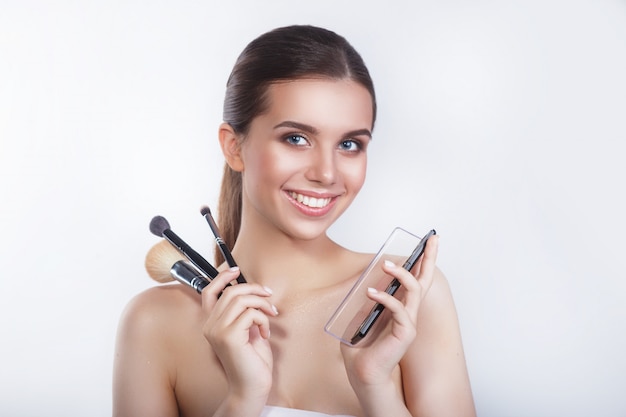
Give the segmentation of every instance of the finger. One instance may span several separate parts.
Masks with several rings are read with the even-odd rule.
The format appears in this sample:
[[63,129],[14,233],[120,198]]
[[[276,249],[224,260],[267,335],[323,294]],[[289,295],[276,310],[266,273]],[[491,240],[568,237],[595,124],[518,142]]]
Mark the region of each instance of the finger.
[[424,289],[424,294],[429,289],[432,284],[436,265],[436,260],[438,251],[439,235],[434,235],[428,239],[424,253],[421,260],[421,263],[417,277],[418,281]]
[[210,282],[202,291],[204,310],[211,310],[214,306],[219,298],[229,290],[235,288],[239,289],[232,294],[247,293],[258,293],[256,294],[267,296],[272,294],[272,292],[269,288],[260,286],[255,284],[233,285],[229,285],[240,275],[240,271],[238,267],[233,267],[219,273],[217,277]]
[[[398,338],[413,337],[416,331],[413,316],[401,301],[389,294],[383,291],[379,291],[370,287],[367,292],[368,297],[374,301],[384,306],[391,314],[395,325],[392,327],[392,331]],[[402,329],[402,334],[400,334],[398,329]]]
[[216,303],[219,296],[229,283],[239,275],[239,268],[230,268],[219,273],[202,291],[202,302],[204,310],[211,310]]
[[264,338],[269,338],[270,332],[269,317],[262,312],[256,309],[251,308],[243,311],[231,322],[227,322],[223,320],[211,324],[207,322],[204,329],[207,335],[210,343],[225,346],[242,346],[249,342],[251,328],[257,327],[259,334]]
[[382,268],[385,273],[397,279],[403,287],[404,286],[408,290],[415,288],[419,286],[416,279],[413,274],[402,267],[389,260],[385,260],[382,265]]
[[417,316],[417,312],[421,298],[422,298],[423,288],[414,276],[409,271],[387,260],[383,264],[383,271],[396,278],[405,289],[404,300],[404,308],[410,313],[413,320],[416,320]]
[[260,336],[267,340],[270,336],[270,325],[268,316],[264,314],[260,310],[250,308],[243,313],[238,318],[234,323],[234,327],[242,330],[246,330],[247,336],[249,339],[249,330],[255,326],[258,328]]
[[[221,311],[217,312],[219,316],[217,319],[227,323],[233,322],[241,315],[249,309],[253,309],[261,312],[266,315],[273,316],[278,315],[278,309],[266,298],[268,297],[266,293],[262,294],[244,294],[233,297],[225,298],[223,304],[228,306]],[[228,291],[232,293],[227,295],[231,295],[235,291]]]

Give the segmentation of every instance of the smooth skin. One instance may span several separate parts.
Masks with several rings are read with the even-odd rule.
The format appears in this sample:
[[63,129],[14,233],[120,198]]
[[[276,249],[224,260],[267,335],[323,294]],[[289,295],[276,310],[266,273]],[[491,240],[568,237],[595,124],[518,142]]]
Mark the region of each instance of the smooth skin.
[[389,262],[382,268],[403,284],[397,298],[382,292],[369,292],[369,298],[386,306],[388,322],[379,335],[354,347],[343,345],[323,331],[324,324],[372,258],[372,254],[355,253],[334,243],[326,234],[328,227],[347,209],[364,184],[373,116],[370,94],[360,85],[348,80],[311,79],[274,84],[269,89],[269,111],[255,118],[246,137],[241,139],[226,123],[219,130],[221,148],[230,167],[242,173],[243,185],[242,226],[233,254],[249,282],[225,288],[239,273],[224,266],[219,276],[199,295],[179,284],[151,288],[133,299],[123,315],[118,334],[114,371],[114,416],[258,416],[266,404],[328,413],[361,416],[475,416],[474,407],[455,308],[446,279],[435,266],[439,236],[429,239],[424,255],[411,273]]

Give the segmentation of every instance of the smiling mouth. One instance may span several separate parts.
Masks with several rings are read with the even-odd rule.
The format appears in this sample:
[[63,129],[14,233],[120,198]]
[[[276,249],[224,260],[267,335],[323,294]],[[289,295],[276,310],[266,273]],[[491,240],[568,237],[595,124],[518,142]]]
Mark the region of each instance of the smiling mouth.
[[302,204],[308,207],[315,208],[323,208],[327,206],[331,202],[332,198],[318,198],[304,195],[291,191],[290,190],[289,194],[293,199]]

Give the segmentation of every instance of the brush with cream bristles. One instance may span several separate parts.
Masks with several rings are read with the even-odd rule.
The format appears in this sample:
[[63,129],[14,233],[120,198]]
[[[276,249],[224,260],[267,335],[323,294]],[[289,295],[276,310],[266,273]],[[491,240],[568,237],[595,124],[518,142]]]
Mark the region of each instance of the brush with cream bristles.
[[176,280],[195,289],[199,294],[210,281],[196,268],[189,262],[185,260],[182,254],[177,250],[166,240],[162,240],[151,248],[146,255],[145,264],[145,268],[151,278],[160,283],[167,283]]

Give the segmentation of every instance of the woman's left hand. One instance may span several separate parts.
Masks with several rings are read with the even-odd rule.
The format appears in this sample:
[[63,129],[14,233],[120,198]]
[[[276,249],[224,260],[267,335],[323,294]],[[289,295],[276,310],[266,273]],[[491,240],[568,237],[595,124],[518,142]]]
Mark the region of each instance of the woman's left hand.
[[341,350],[348,375],[351,383],[356,392],[362,391],[369,392],[368,387],[377,386],[391,382],[393,373],[402,358],[416,337],[416,327],[419,307],[422,300],[433,282],[437,253],[438,235],[429,238],[423,255],[415,268],[415,275],[402,267],[386,261],[382,268],[384,272],[398,279],[405,291],[403,301],[385,292],[368,289],[368,297],[372,300],[383,305],[390,314],[390,319],[385,328],[376,334],[372,334],[355,346],[341,345]]

